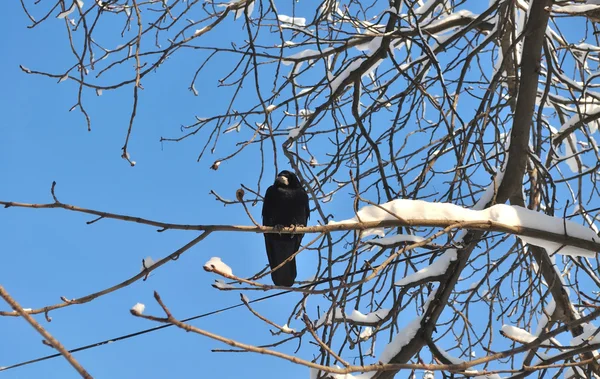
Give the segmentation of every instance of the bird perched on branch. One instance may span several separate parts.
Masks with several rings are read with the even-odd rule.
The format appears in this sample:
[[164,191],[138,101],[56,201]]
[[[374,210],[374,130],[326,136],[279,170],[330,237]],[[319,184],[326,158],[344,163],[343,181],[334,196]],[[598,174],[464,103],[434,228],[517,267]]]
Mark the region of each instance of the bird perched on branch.
[[[294,173],[284,170],[278,174],[274,184],[267,189],[264,199],[262,214],[264,226],[270,226],[278,228],[294,226],[306,226],[310,212],[308,196],[306,192],[302,187],[298,178]],[[289,234],[265,233],[264,237],[269,263],[272,270],[299,250],[303,234]],[[292,286],[297,275],[295,257],[271,274],[274,285],[287,286]]]

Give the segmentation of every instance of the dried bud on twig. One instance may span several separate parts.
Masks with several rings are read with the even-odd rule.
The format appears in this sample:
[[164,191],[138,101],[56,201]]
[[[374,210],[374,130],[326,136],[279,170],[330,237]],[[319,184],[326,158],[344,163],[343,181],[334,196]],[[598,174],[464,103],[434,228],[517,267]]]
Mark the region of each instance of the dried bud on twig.
[[236,191],[236,199],[241,202],[243,202],[243,200],[245,193],[244,189],[240,188]]
[[211,169],[217,171],[221,163],[221,161],[215,161],[211,167],[210,167]]

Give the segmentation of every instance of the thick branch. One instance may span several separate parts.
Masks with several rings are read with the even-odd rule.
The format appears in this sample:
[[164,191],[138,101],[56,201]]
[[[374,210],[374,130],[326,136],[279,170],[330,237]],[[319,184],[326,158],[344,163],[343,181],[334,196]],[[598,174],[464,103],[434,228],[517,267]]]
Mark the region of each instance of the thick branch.
[[544,9],[552,4],[552,0],[533,0],[524,32],[525,36],[522,53],[518,96],[513,121],[508,159],[504,179],[498,191],[498,197],[505,198],[522,197],[521,190],[527,162],[527,156],[530,133],[537,94],[541,63],[542,49],[549,16],[549,12]]

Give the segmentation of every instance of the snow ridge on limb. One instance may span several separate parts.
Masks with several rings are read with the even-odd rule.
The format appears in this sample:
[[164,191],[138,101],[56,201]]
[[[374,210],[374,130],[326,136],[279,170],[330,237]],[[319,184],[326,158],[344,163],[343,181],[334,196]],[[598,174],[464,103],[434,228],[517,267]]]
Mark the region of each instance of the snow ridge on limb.
[[233,275],[232,270],[228,265],[223,262],[222,261],[220,257],[212,257],[211,259],[204,264],[203,268],[207,271],[211,272],[214,271],[222,273],[229,275]]
[[429,295],[423,307],[423,314],[414,319],[403,329],[395,336],[391,343],[386,346],[379,359],[380,362],[387,363],[391,361],[401,350],[405,346],[413,339],[421,328],[421,324],[427,313],[430,304],[437,294],[438,288],[436,288]]
[[335,322],[346,322],[358,325],[374,325],[379,323],[383,320],[386,319],[391,309],[382,309],[366,314],[366,315],[355,309],[350,313],[344,313],[344,310],[337,306],[335,309],[330,309],[326,312],[322,314],[318,321],[315,324],[315,329],[323,325],[329,325]]
[[[397,199],[381,205],[371,205],[361,208],[355,217],[340,222],[330,221],[328,225],[349,224],[364,222],[394,220],[403,220],[406,224],[410,224],[410,220],[438,220],[451,221],[457,223],[466,222],[493,222],[511,227],[520,228],[537,229],[542,225],[545,232],[560,234],[596,243],[600,242],[600,239],[592,229],[574,222],[551,216],[518,206],[498,204],[479,211],[448,203],[433,203],[420,200]],[[545,241],[541,238],[518,235],[526,243],[544,248],[550,253],[554,252],[564,255],[588,257],[595,257],[597,252],[572,246],[562,246],[558,243]],[[384,233],[383,227],[363,231],[362,236],[378,235],[383,237]]]
[[533,335],[525,330],[514,326],[505,324],[502,327],[500,332],[506,337],[521,343],[529,343],[535,340],[537,337]]

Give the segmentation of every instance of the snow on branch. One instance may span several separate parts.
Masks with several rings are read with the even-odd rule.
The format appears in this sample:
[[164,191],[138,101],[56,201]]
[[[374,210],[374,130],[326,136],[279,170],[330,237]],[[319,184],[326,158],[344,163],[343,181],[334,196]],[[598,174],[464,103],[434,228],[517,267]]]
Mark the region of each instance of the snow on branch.
[[562,142],[577,129],[586,124],[590,124],[590,128],[594,133],[597,128],[596,120],[600,119],[600,106],[597,102],[594,104],[584,104],[578,108],[578,113],[574,115],[561,125],[560,129],[554,135],[552,140],[555,146]]
[[448,249],[443,255],[438,258],[430,265],[420,270],[401,279],[393,284],[397,286],[415,285],[433,278],[441,276],[445,274],[451,262],[455,261],[457,258],[457,249]]
[[403,347],[412,341],[421,327],[421,323],[424,316],[427,312],[430,303],[436,295],[438,289],[437,288],[431,292],[423,307],[423,314],[417,317],[410,322],[401,330],[398,333],[393,339],[385,348],[379,359],[380,362],[387,363],[401,351]]
[[[457,205],[445,203],[432,203],[420,200],[397,199],[381,205],[363,207],[358,213],[360,223],[356,217],[339,222],[331,221],[325,225],[277,229],[272,227],[228,225],[198,225],[167,223],[138,217],[83,208],[57,201],[45,204],[40,204],[0,201],[0,206],[36,209],[50,208],[94,215],[101,219],[114,219],[157,227],[161,230],[190,230],[203,231],[208,233],[220,231],[291,234],[296,233],[317,233],[353,230],[363,230],[363,236],[374,235],[384,236],[383,227],[405,226],[454,227],[459,228],[483,230],[494,230],[517,235],[528,243],[544,247],[552,253],[558,250],[559,254],[593,257],[596,251],[600,251],[600,239],[591,229],[573,222],[553,217],[520,207],[500,204],[480,211],[466,209]],[[201,239],[209,234],[203,234]],[[561,245],[568,245],[561,249]]]
[[537,337],[533,335],[525,330],[511,325],[503,325],[501,329],[501,334],[510,339],[522,343],[529,343],[535,340]]
[[[434,203],[418,200],[397,199],[381,205],[371,205],[361,208],[355,217],[340,222],[330,221],[328,225],[335,225],[371,222],[376,221],[399,220],[405,225],[423,225],[423,222],[416,222],[412,220],[421,220],[425,221],[442,220],[458,223],[466,222],[496,223],[511,227],[538,230],[542,229],[546,232],[598,243],[600,239],[592,229],[567,220],[550,216],[518,206],[500,204],[478,211],[447,203]],[[544,240],[542,235],[534,237],[515,233],[526,243],[545,248],[550,254],[555,252],[565,255],[589,257],[596,257],[595,251],[572,246],[563,246],[558,243]],[[363,237],[374,235],[384,236],[384,228],[374,228],[363,231]]]
[[366,314],[366,315],[355,309],[350,313],[344,313],[343,309],[337,307],[333,309],[330,309],[326,312],[322,314],[318,321],[315,324],[315,329],[323,325],[329,325],[335,322],[343,322],[345,321],[353,324],[365,326],[378,324],[389,316],[390,309],[382,309]]
[[395,235],[367,241],[368,244],[379,246],[393,246],[398,244],[402,242],[422,242],[426,239],[420,236],[401,234],[397,234],[399,235]]
[[590,14],[588,13],[600,10],[600,4],[578,4],[574,5],[558,6],[553,6],[551,9],[552,12],[558,14],[564,14],[586,16]]
[[278,20],[283,23],[292,25],[301,26],[306,26],[306,18],[298,17],[293,17],[285,15],[280,14],[279,16],[278,14]]
[[221,258],[217,257],[211,257],[210,260],[205,263],[203,267],[206,271],[213,272],[222,273],[231,276],[233,275],[232,270],[228,265],[223,262],[222,262]]

